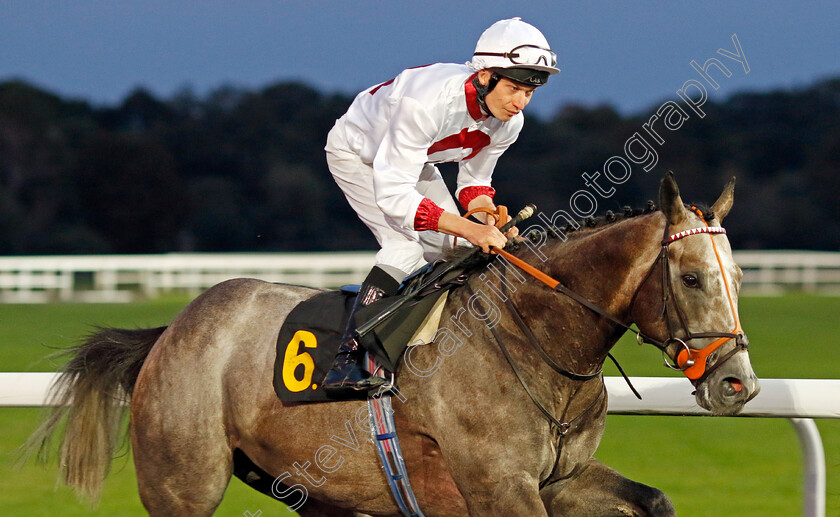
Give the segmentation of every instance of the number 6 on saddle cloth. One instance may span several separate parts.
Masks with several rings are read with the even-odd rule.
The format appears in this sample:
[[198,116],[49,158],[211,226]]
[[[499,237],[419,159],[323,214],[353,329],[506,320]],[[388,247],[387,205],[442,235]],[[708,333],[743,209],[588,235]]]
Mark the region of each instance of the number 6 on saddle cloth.
[[[298,304],[289,314],[279,331],[273,383],[277,396],[284,402],[317,402],[334,401],[318,386],[332,365],[358,286],[320,293]],[[355,316],[359,326],[370,327],[359,338],[362,345],[385,368],[392,372],[396,370],[403,352],[440,297],[453,287],[463,284],[466,279],[463,267],[455,267],[450,262],[432,262],[406,279],[395,297],[387,297],[359,310]],[[385,310],[392,307],[397,301],[402,302],[398,308],[380,321],[374,322]],[[427,279],[438,279],[432,283]],[[405,296],[405,301],[398,299]]]

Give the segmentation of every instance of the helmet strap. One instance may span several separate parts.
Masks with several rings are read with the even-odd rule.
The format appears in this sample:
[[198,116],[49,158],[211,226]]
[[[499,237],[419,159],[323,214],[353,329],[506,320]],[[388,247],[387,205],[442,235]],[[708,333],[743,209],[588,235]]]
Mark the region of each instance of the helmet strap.
[[477,101],[483,113],[489,116],[494,117],[491,111],[487,106],[486,101],[486,95],[492,91],[496,86],[501,78],[500,74],[493,72],[489,80],[487,85],[482,85],[479,80],[477,74],[473,80],[473,85],[476,89],[477,95]]

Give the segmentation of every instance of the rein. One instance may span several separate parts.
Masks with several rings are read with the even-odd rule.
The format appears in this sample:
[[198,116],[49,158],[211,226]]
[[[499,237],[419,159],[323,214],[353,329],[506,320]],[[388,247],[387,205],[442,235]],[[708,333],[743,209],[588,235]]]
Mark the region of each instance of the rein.
[[[561,441],[577,421],[594,409],[597,404],[603,397],[606,391],[605,384],[601,378],[601,390],[596,398],[584,410],[571,420],[562,422],[555,417],[536,397],[527,384],[520,370],[503,341],[495,325],[489,327],[503,354],[511,367],[512,371],[523,388],[534,404],[549,421],[552,426],[557,428]],[[601,371],[591,375],[579,375],[577,380],[590,380],[597,377],[602,377]],[[472,298],[474,292],[468,282],[464,286]],[[483,313],[484,309],[479,299],[476,297],[475,302],[479,310]],[[565,375],[576,375],[561,369],[559,371]],[[552,361],[547,363],[553,368],[557,365]],[[537,350],[543,350],[539,346]]]
[[[693,206],[689,208],[700,217],[705,226],[687,230],[669,235],[670,223],[666,221],[660,252],[656,258],[631,299],[631,308],[641,288],[652,274],[658,264],[662,262],[663,315],[669,330],[669,337],[663,342],[637,330],[599,306],[563,285],[557,280],[508,252],[504,250],[493,247],[491,253],[499,255],[553,290],[572,299],[615,324],[634,333],[639,344],[647,343],[656,347],[666,355],[669,347],[675,345],[681,348],[676,354],[675,365],[665,359],[665,365],[670,368],[681,371],[696,385],[701,383],[713,372],[739,351],[747,349],[748,343],[741,328],[720,255],[714,242],[711,238],[712,234],[726,234],[725,229],[717,226],[713,227],[709,226],[700,210]],[[684,312],[677,299],[670,276],[670,244],[686,237],[703,234],[709,234],[713,249],[723,277],[723,282],[735,323],[735,329],[731,332],[715,332],[693,333],[688,329]],[[710,367],[706,365],[708,357],[725,343],[735,338],[735,346]],[[677,338],[672,319],[668,315],[669,304],[673,305],[684,334],[684,339]],[[691,349],[687,343],[690,339],[719,338],[702,349]]]

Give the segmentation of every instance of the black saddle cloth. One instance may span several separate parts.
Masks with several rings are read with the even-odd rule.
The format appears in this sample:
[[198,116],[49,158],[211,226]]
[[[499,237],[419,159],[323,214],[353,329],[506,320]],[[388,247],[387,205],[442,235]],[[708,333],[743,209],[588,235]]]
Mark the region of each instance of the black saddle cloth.
[[[331,367],[355,297],[355,292],[339,290],[319,293],[293,308],[279,331],[273,383],[278,397],[285,402],[309,402],[332,401],[320,388],[320,384]],[[380,364],[391,372],[395,372],[401,357],[410,340],[440,296],[449,289],[464,282],[465,277],[460,270],[449,271],[433,284],[420,289],[426,279],[435,276],[447,263],[433,263],[408,279],[397,296],[384,298],[357,311],[355,318],[357,327],[374,318],[397,301],[400,296],[411,296],[393,315],[359,338],[363,347],[375,355]]]

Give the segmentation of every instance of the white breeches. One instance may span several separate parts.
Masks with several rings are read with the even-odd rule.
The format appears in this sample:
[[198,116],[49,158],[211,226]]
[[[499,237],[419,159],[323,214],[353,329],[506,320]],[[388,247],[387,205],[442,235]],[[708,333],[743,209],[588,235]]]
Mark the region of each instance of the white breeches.
[[[397,268],[407,275],[426,263],[439,258],[444,250],[452,247],[453,237],[436,231],[416,231],[400,227],[394,220],[386,216],[378,207],[375,201],[373,182],[373,169],[371,165],[364,163],[358,155],[350,150],[346,143],[343,131],[338,123],[328,135],[326,150],[328,166],[335,180],[353,209],[361,220],[372,232],[381,248],[376,257],[376,264]],[[448,212],[458,214],[459,210],[436,166],[425,164],[416,186],[418,192]]]

